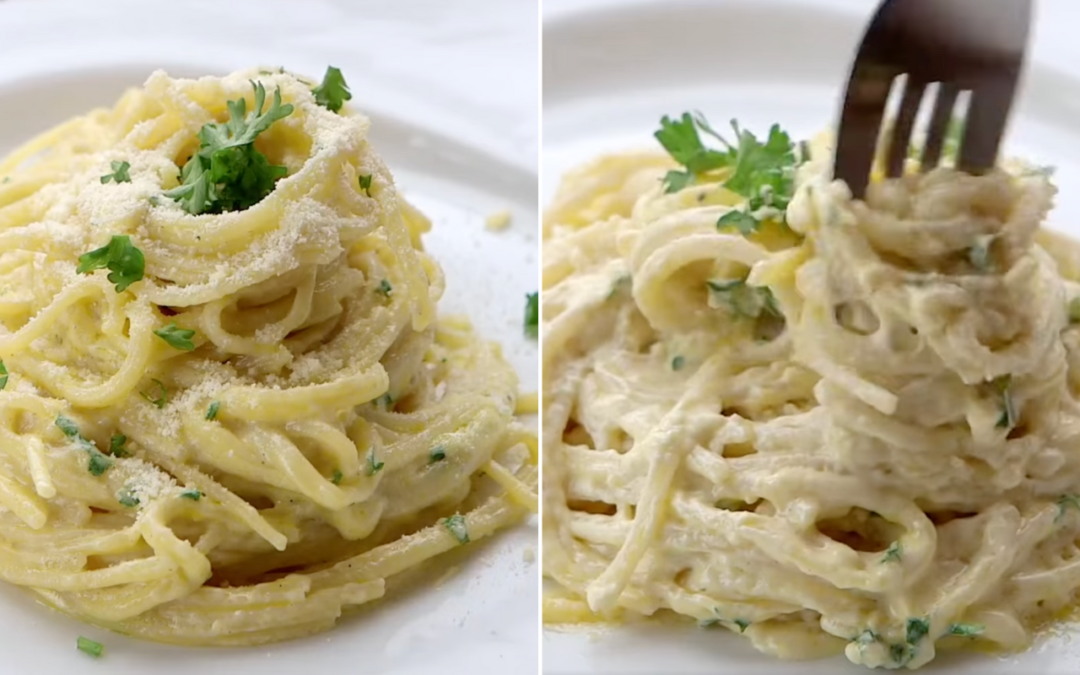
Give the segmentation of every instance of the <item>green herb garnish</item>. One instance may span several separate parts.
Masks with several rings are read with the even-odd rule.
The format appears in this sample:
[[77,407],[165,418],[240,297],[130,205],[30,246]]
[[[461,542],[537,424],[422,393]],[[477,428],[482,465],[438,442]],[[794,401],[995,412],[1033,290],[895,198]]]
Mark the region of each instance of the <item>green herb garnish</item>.
[[681,355],[673,358],[671,362],[671,367],[673,371],[679,371],[684,367],[685,363],[685,358]]
[[100,657],[103,652],[103,645],[100,643],[80,635],[77,639],[77,649],[93,657]]
[[168,325],[153,332],[171,346],[176,349],[184,351],[191,351],[196,347],[191,339],[196,334],[195,330],[179,328],[175,321]]
[[1065,517],[1067,509],[1070,507],[1080,511],[1080,496],[1073,494],[1065,494],[1058,498],[1056,501],[1059,511],[1055,519],[1055,523]]
[[[699,114],[693,116],[687,112],[675,121],[666,115],[661,119],[660,128],[654,135],[675,161],[687,168],[685,172],[669,171],[663,180],[666,192],[671,193],[676,192],[695,182],[697,175],[733,165],[736,160],[735,151],[721,138],[712,131],[704,117]],[[717,138],[727,146],[724,151],[707,148],[703,143],[698,129]]]
[[902,544],[898,541],[894,541],[889,546],[880,562],[883,563],[896,562],[900,562],[902,558]]
[[947,634],[965,637],[975,637],[982,634],[985,630],[985,626],[981,624],[972,624],[956,623],[949,626]]
[[531,293],[526,296],[527,299],[525,307],[524,318],[524,329],[526,336],[536,339],[538,338],[539,320],[539,314],[538,293]]
[[213,421],[216,417],[219,411],[220,407],[220,401],[215,400],[211,402],[209,406],[205,415],[205,419],[209,421]]
[[752,216],[745,212],[740,210],[731,210],[720,217],[716,224],[718,229],[722,231],[726,229],[734,229],[745,236],[754,233],[758,229],[760,225],[759,221]]
[[447,457],[444,447],[440,445],[432,449],[429,456],[429,463],[435,463],[443,460]]
[[131,179],[128,172],[131,165],[126,161],[113,161],[110,163],[113,173],[101,176],[100,181],[102,184],[106,184],[111,180],[118,184],[124,182],[130,183]]
[[78,262],[77,273],[86,274],[98,269],[106,268],[111,271],[107,278],[115,285],[116,292],[123,292],[133,283],[144,278],[145,260],[143,253],[131,243],[130,237],[126,235],[114,235],[106,246],[91,251],[80,256]]
[[108,454],[120,458],[122,458],[130,456],[130,452],[125,448],[128,438],[123,434],[118,433],[113,435],[110,440],[110,445]]
[[352,98],[351,92],[340,70],[332,66],[328,66],[321,83],[312,90],[317,103],[333,112],[337,112],[343,107],[344,103]]
[[374,400],[374,406],[382,408],[388,410],[392,407],[394,400],[390,393],[387,392]]
[[1015,426],[1017,419],[1017,414],[1012,396],[1010,391],[1011,383],[1011,375],[1006,375],[997,378],[992,381],[992,385],[1001,398],[1002,413],[996,425],[999,428],[1011,429]]
[[124,506],[130,508],[139,505],[140,501],[138,497],[134,495],[134,494],[130,487],[125,486],[117,495],[119,503]]
[[262,83],[252,83],[254,90],[254,109],[247,115],[246,98],[227,102],[230,119],[225,123],[207,123],[199,132],[200,148],[185,164],[180,173],[181,185],[164,194],[180,203],[184,210],[193,215],[246,209],[260,201],[273,190],[276,181],[288,173],[285,167],[271,165],[267,157],[253,147],[254,140],[274,123],[292,113],[293,105],[281,103],[280,87],[275,90],[273,102],[267,110],[263,111],[266,93]]
[[191,490],[186,490],[181,493],[180,497],[186,499],[193,501],[199,501],[202,496],[202,492],[196,489]]
[[387,279],[382,279],[375,291],[385,297],[389,298],[393,291],[393,287]]
[[372,179],[373,178],[371,174],[365,175],[359,175],[359,185],[361,189],[363,189],[368,197],[372,197],[371,191]]
[[343,478],[343,473],[339,470],[334,470],[331,479],[331,483],[335,485],[339,485]]
[[161,410],[168,402],[167,390],[165,386],[160,380],[152,379],[152,383],[156,384],[159,392],[154,396],[147,392],[140,392],[140,395],[146,400]]
[[88,469],[93,476],[100,476],[113,465],[113,461],[98,450],[94,443],[83,437],[74,421],[60,414],[55,421],[55,425],[71,440],[89,454],[89,460]]
[[384,468],[384,462],[376,460],[374,449],[370,449],[367,455],[367,464],[366,471],[367,475],[372,476]]
[[462,515],[456,514],[443,520],[442,523],[446,528],[457,540],[461,544],[469,543],[470,540],[465,519]]
[[910,645],[914,646],[924,637],[929,633],[930,623],[928,617],[918,618],[913,617],[907,619],[906,630],[906,640]]
[[4,389],[8,383],[9,375],[8,371],[2,359],[0,359],[0,390]]
[[712,307],[727,306],[735,316],[756,319],[764,314],[779,318],[784,317],[769,287],[748,286],[745,280],[710,280],[706,282],[710,294],[709,303]]
[[745,631],[749,626],[752,622],[742,619],[736,619],[732,622],[739,627],[741,633],[745,632]]

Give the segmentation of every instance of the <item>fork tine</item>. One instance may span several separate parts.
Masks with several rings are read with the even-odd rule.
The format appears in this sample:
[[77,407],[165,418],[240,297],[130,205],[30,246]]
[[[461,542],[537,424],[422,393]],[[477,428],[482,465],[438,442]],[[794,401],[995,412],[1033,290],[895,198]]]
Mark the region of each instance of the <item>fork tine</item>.
[[932,113],[921,159],[921,172],[928,172],[939,164],[948,130],[959,95],[959,89],[954,83],[941,82]]
[[1005,86],[988,82],[972,91],[962,146],[958,155],[957,166],[960,170],[970,173],[982,173],[994,167],[1010,109],[1015,87],[1013,83],[1005,82]]
[[890,90],[897,73],[873,67],[856,68],[851,78],[841,117],[841,128],[844,132],[838,139],[835,157],[834,173],[836,177],[846,181],[855,198],[862,199],[870,180],[870,173],[876,150],[876,146]]
[[927,86],[925,82],[915,80],[909,75],[898,113],[893,127],[891,140],[887,147],[886,175],[893,178],[901,176],[910,143],[915,121]]

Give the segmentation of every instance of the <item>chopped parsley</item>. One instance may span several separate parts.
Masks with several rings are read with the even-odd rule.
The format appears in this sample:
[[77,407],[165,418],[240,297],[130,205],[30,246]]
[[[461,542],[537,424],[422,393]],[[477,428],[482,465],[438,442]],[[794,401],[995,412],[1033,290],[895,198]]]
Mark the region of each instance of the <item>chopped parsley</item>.
[[1070,301],[1067,307],[1068,316],[1070,323],[1080,323],[1080,297],[1076,297]]
[[433,448],[430,453],[429,458],[429,463],[434,463],[445,460],[447,455],[444,447],[440,445]]
[[524,329],[526,336],[537,339],[539,331],[539,314],[538,293],[532,293],[526,295],[526,302],[524,314]]
[[1080,498],[1075,494],[1068,494],[1060,496],[1056,501],[1059,511],[1055,519],[1055,523],[1065,517],[1067,509],[1070,507],[1080,511]]
[[78,274],[87,274],[97,269],[107,268],[110,272],[107,279],[115,285],[116,292],[123,292],[133,283],[144,278],[145,260],[143,253],[131,243],[130,237],[126,235],[113,235],[107,245],[79,256],[77,270]]
[[1011,375],[1007,375],[996,378],[992,381],[992,385],[1001,398],[1002,413],[996,425],[999,428],[1012,429],[1016,424],[1018,417],[1013,399],[1010,392],[1011,382]]
[[130,164],[126,161],[113,161],[110,163],[113,173],[101,176],[100,181],[103,184],[107,184],[111,180],[118,184],[124,182],[130,183],[131,179],[129,174]]
[[220,409],[221,402],[216,400],[211,402],[209,406],[205,415],[205,419],[209,421],[213,421],[216,417]]
[[334,470],[330,482],[335,485],[339,485],[343,478],[343,473],[339,470]]
[[882,563],[897,562],[901,562],[903,551],[902,544],[898,541],[894,541],[889,546],[880,562]]
[[377,287],[376,292],[384,296],[385,297],[389,298],[393,291],[393,287],[387,279],[382,279]]
[[871,629],[866,629],[855,638],[850,641],[862,646],[873,644],[879,640],[879,636]]
[[749,286],[745,280],[710,280],[706,282],[709,292],[709,304],[713,307],[726,306],[736,317],[758,318],[764,314],[779,318],[783,316],[774,296],[768,287]]
[[745,632],[745,631],[749,626],[751,622],[743,619],[736,619],[732,622],[739,627],[741,633]]
[[113,435],[110,440],[110,446],[108,452],[111,455],[120,458],[128,457],[131,453],[125,448],[128,438],[123,434],[118,433]]
[[2,359],[0,359],[0,390],[4,389],[8,383],[9,375],[8,371]]
[[267,130],[272,124],[294,112],[292,104],[282,104],[280,88],[275,90],[273,102],[264,113],[266,93],[262,83],[252,83],[254,90],[254,108],[248,116],[246,98],[228,102],[227,107],[230,119],[224,123],[206,123],[199,132],[200,148],[187,162],[181,170],[179,187],[165,192],[166,196],[180,203],[184,210],[193,215],[243,210],[259,202],[273,190],[275,182],[287,174],[286,167],[271,165],[267,157],[256,149],[253,144],[257,136]]
[[442,523],[447,530],[451,533],[460,544],[467,544],[470,540],[465,519],[462,515],[456,514],[443,520]]
[[740,210],[731,210],[720,217],[716,225],[719,230],[733,229],[744,235],[749,235],[756,231],[760,225],[759,221],[749,214]]
[[914,646],[925,637],[929,632],[930,626],[929,617],[924,617],[920,618],[912,617],[907,619],[906,630],[906,640],[910,645]]
[[110,458],[100,452],[94,444],[81,435],[77,426],[73,420],[60,414],[55,420],[55,424],[66,436],[89,454],[89,460],[88,469],[93,476],[100,476],[112,466],[113,462]]
[[624,293],[632,290],[632,275],[626,274],[617,278],[613,283],[610,291],[606,299],[610,300]]
[[155,406],[160,409],[164,408],[168,401],[167,389],[161,381],[156,379],[150,380],[158,387],[157,395],[155,396],[147,392],[140,392],[140,395],[146,400]]
[[103,652],[103,644],[82,636],[77,637],[77,649],[87,654],[96,658],[101,656]]
[[155,330],[154,333],[175,349],[186,351],[191,351],[196,347],[191,339],[196,334],[195,330],[180,328],[174,321],[168,325],[162,328]]
[[388,410],[392,407],[394,400],[390,393],[388,392],[374,400],[374,406],[382,408]]
[[180,495],[181,498],[188,499],[192,501],[200,501],[202,494],[200,490],[194,489],[183,491]]
[[337,112],[343,107],[344,103],[352,98],[351,92],[340,70],[332,66],[328,66],[321,83],[312,90],[318,104],[333,112]]
[[365,192],[368,197],[372,197],[371,191],[372,179],[373,178],[371,174],[365,175],[359,175],[359,185],[361,189]]
[[367,475],[372,476],[384,468],[384,462],[380,461],[377,461],[374,449],[370,449],[367,455],[367,464],[366,471]]
[[973,624],[955,623],[950,625],[947,632],[949,635],[953,635],[965,637],[975,637],[982,634],[985,630],[985,626],[981,624]]
[[140,502],[139,498],[135,496],[130,487],[125,486],[117,495],[119,503],[124,506],[130,508],[137,506]]
[[671,367],[673,371],[679,371],[684,367],[685,363],[685,358],[681,355],[673,358],[671,362]]

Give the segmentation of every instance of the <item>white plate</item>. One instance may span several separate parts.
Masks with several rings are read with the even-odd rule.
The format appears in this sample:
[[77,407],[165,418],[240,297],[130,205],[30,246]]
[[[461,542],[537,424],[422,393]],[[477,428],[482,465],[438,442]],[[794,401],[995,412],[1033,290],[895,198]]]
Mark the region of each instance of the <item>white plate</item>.
[[[180,75],[221,74],[251,65],[281,65],[319,78],[329,63],[342,68],[351,86],[355,105],[373,118],[373,143],[390,165],[403,192],[436,221],[427,243],[446,269],[448,284],[443,310],[469,312],[482,335],[501,341],[528,391],[537,388],[537,349],[522,333],[524,295],[537,289],[536,212],[537,113],[537,17],[535,0],[458,0],[452,9],[445,3],[412,0],[348,2],[279,0],[149,2],[145,0],[22,2],[0,2],[0,152],[91,106],[111,104],[125,87],[140,84],[155,67]],[[0,583],[0,625],[3,675],[105,674],[113,675],[290,674],[306,671],[406,675],[437,672],[535,672],[537,665],[537,565],[525,562],[525,549],[536,548],[536,522],[492,538],[458,560],[462,569],[449,580],[387,601],[313,638],[256,649],[184,649],[145,643],[89,627],[41,607],[26,593]],[[504,208],[514,212],[511,230],[496,235],[483,229],[486,215]],[[78,634],[104,642],[106,655],[96,661],[74,649]]]
[[[737,117],[745,128],[764,131],[775,121],[800,138],[835,124],[842,87],[862,31],[877,2],[868,0],[544,0],[542,195],[549,201],[562,171],[600,152],[654,146],[652,136],[662,115],[700,109],[718,128]],[[1080,80],[1067,74],[1080,62],[1080,49],[1074,28],[1080,18],[1080,4],[1074,0],[1042,0],[1029,75],[1006,144],[1006,152],[1058,167],[1055,181],[1061,190],[1050,225],[1080,237]],[[544,672],[553,675],[593,673],[663,673],[667,675],[699,673],[826,675],[866,672],[841,658],[818,662],[779,663],[755,652],[747,643],[726,632],[640,626],[587,634],[543,633],[542,641]],[[1080,673],[1080,646],[1058,637],[1043,640],[1028,654],[1003,660],[973,655],[942,655],[928,671],[976,675]]]

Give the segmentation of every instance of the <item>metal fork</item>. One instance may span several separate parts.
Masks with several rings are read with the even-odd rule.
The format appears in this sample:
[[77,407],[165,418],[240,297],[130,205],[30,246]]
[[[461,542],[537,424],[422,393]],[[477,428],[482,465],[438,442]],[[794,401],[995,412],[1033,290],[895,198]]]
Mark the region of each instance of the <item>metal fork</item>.
[[920,160],[923,172],[937,167],[960,92],[971,92],[956,167],[973,175],[993,169],[1021,73],[1031,24],[1032,0],[883,0],[870,24],[855,59],[843,105],[833,174],[846,182],[857,199],[865,196],[893,80],[906,73],[906,87],[884,151],[886,176],[901,176],[919,110],[928,86],[938,82],[939,86]]

